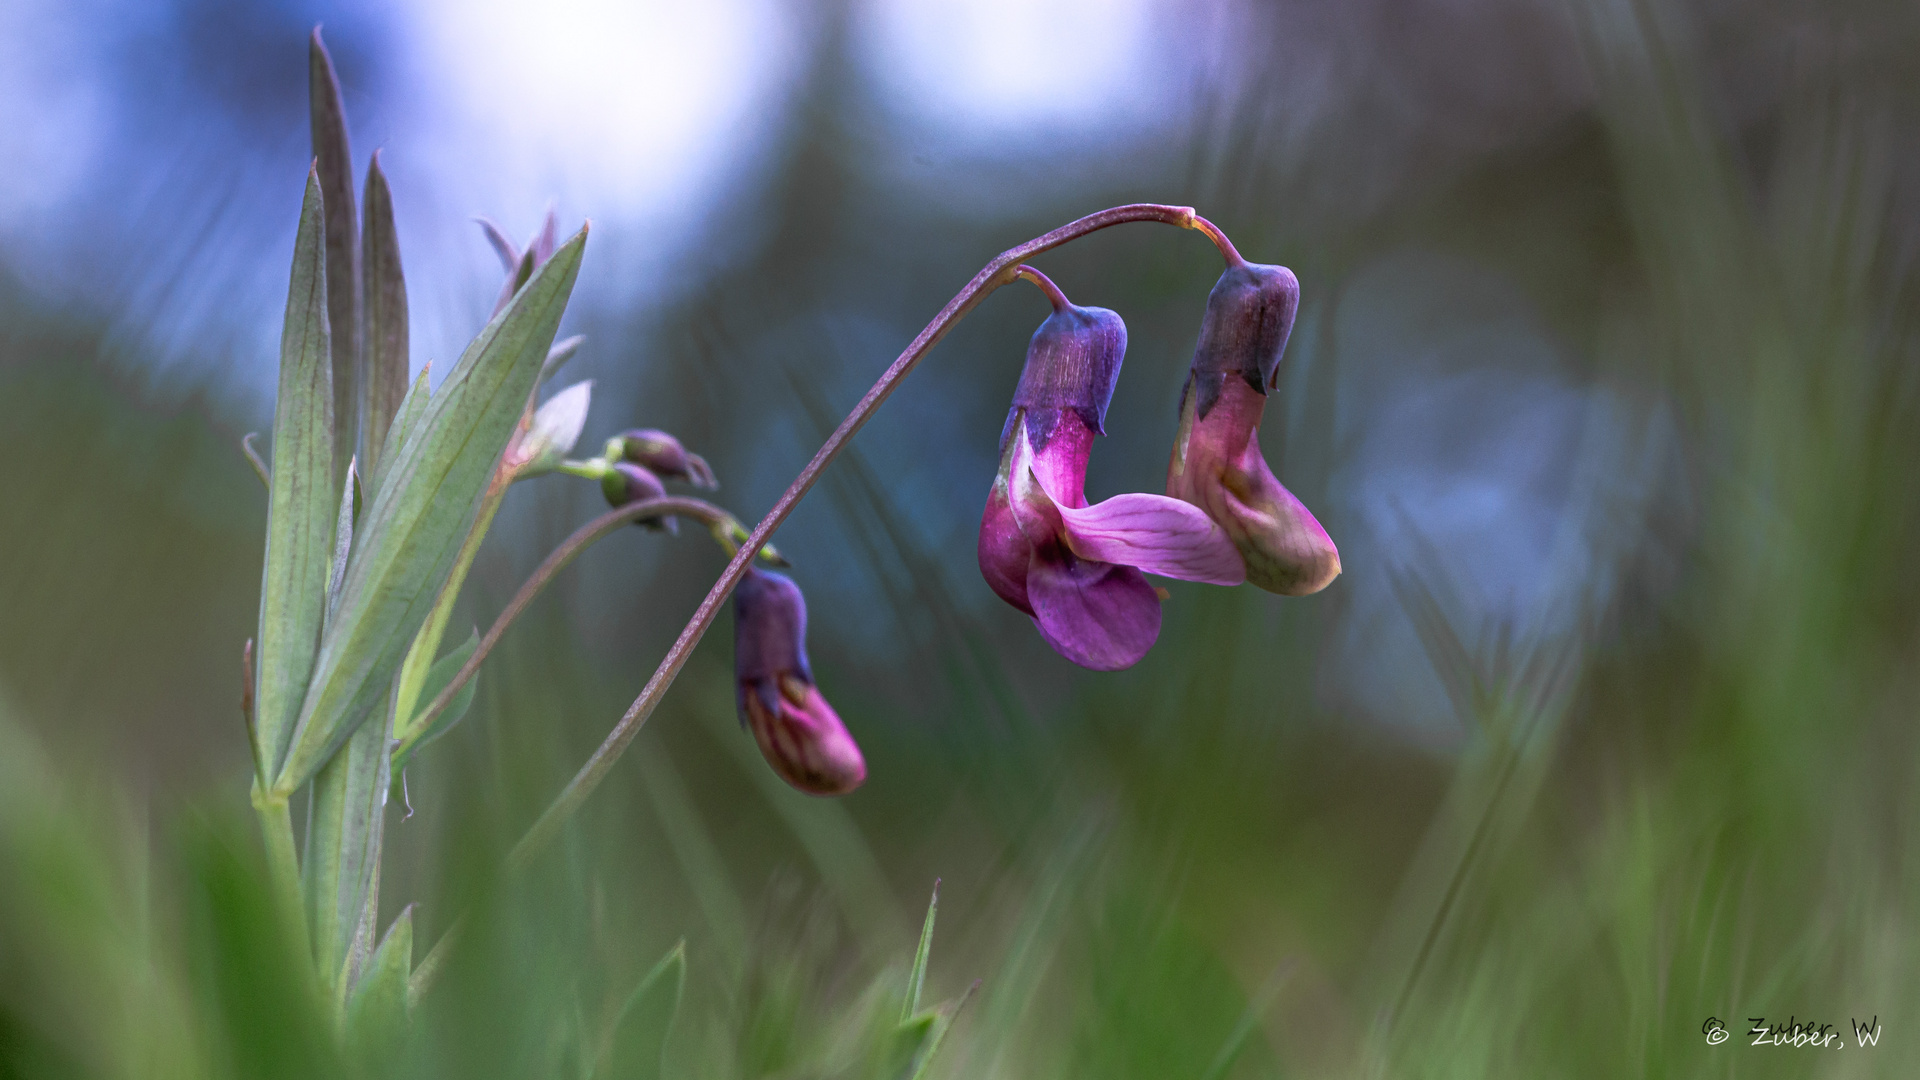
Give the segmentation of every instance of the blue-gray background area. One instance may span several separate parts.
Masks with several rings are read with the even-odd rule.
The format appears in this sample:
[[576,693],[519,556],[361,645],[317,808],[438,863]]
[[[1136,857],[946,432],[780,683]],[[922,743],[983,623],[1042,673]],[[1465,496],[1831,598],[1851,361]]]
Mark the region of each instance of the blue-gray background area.
[[[60,740],[107,752],[162,786],[231,778],[245,763],[236,715],[239,643],[253,631],[263,498],[236,449],[242,433],[268,428],[292,235],[307,161],[306,33],[322,23],[341,76],[358,170],[376,149],[392,182],[413,313],[412,364],[443,375],[488,314],[500,277],[474,216],[526,237],[551,206],[567,232],[592,219],[589,251],[564,329],[588,342],[555,385],[594,380],[583,451],[628,426],[666,427],[713,461],[725,504],[750,521],[765,511],[841,415],[954,291],[997,251],[1099,207],[1140,200],[1193,205],[1226,229],[1249,258],[1294,268],[1303,306],[1261,437],[1269,460],[1340,544],[1346,573],[1310,600],[1172,584],[1165,631],[1144,678],[1180,680],[1203,623],[1236,625],[1259,723],[1331,724],[1444,753],[1464,735],[1408,605],[1429,598],[1480,647],[1577,657],[1667,596],[1689,525],[1688,452],[1639,326],[1644,290],[1589,63],[1573,22],[1556,6],[1527,3],[989,4],[964,17],[912,3],[719,4],[696,16],[661,5],[441,5],[13,0],[0,15],[0,349],[9,444],[0,525],[0,689]],[[857,734],[876,748],[967,725],[1040,728],[1102,678],[1070,667],[979,580],[973,546],[1007,400],[1044,302],[1024,284],[993,296],[941,345],[869,425],[778,537],[811,601],[815,668]],[[1129,322],[1130,354],[1089,474],[1089,498],[1161,487],[1182,379],[1218,258],[1197,234],[1129,224],[1039,260],[1076,302],[1116,308]],[[521,629],[614,698],[635,693],[721,565],[694,529],[673,540],[631,529],[581,558]],[[1684,23],[1717,138],[1762,160],[1784,101],[1833,66],[1879,64],[1872,42],[1785,70],[1779,52],[1801,16],[1783,5],[1705,4]],[[516,488],[477,567],[458,625],[484,624],[546,550],[603,506],[594,484],[556,476]],[[988,725],[952,688],[981,663],[1018,703]],[[613,717],[575,702],[564,712],[587,744]],[[726,620],[693,675],[725,681]],[[1902,116],[1912,79],[1887,76],[1886,108]],[[1888,145],[1896,203],[1913,170]]]

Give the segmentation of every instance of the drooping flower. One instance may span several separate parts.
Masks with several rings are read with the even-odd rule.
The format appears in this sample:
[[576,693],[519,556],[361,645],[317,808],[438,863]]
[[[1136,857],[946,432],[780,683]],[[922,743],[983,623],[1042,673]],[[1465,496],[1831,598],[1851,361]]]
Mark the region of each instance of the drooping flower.
[[821,796],[847,794],[860,786],[866,778],[866,765],[857,744],[813,682],[805,647],[806,609],[801,591],[788,577],[751,568],[734,591],[736,672],[738,683],[738,706],[743,724],[750,729],[766,761],[783,780],[804,793]]
[[1341,571],[1338,551],[1313,514],[1275,478],[1261,453],[1257,428],[1298,308],[1298,281],[1288,268],[1233,261],[1212,290],[1181,403],[1179,427],[1168,471],[1167,494],[1198,507],[1225,530],[1244,561],[1247,582],[1283,595],[1307,595],[1325,588]]
[[[667,493],[661,479],[645,468],[624,461],[614,463],[601,479],[603,494],[610,506],[619,507],[641,500],[665,497]],[[670,517],[649,517],[636,520],[635,524],[656,531],[663,529],[677,536],[677,519]]]
[[983,515],[977,557],[985,580],[1003,600],[1032,617],[1045,640],[1068,660],[1095,670],[1118,670],[1135,664],[1157,639],[1161,618],[1159,596],[1141,572],[1232,586],[1245,579],[1241,558],[1222,529],[1189,503],[1156,494],[1128,493],[1088,506],[1083,485],[1094,435],[1104,434],[1104,417],[1125,352],[1125,323],[1111,310],[1075,306],[1042,274],[1023,266],[1019,273],[1044,288],[1055,310],[1034,334],[1002,436],[1001,462]]
[[718,487],[713,471],[703,458],[687,450],[676,437],[656,429],[633,429],[617,437],[621,442],[623,459],[648,469],[661,477],[682,480],[696,487],[712,490]]

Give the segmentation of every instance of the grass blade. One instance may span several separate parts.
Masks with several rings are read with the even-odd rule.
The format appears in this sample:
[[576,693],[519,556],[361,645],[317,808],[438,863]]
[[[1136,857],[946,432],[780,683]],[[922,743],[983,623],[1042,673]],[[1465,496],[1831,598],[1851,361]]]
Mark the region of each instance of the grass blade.
[[258,737],[257,772],[265,788],[285,751],[316,657],[324,615],[335,522],[331,372],[329,358],[322,197],[317,175],[310,171],[297,235],[281,349],[281,366],[273,432],[273,462],[258,632],[255,710]]
[[422,413],[419,430],[400,449],[362,523],[363,542],[349,565],[336,617],[322,642],[312,682],[303,701],[292,747],[273,784],[276,793],[291,793],[312,776],[382,696],[436,596],[438,586],[460,546],[477,501],[517,425],[554,336],[577,275],[586,237],[585,228],[557,251],[469,347]]
[[940,881],[936,879],[909,978],[901,1019],[903,1024],[912,1019],[919,1010],[919,1000],[923,989],[937,913]]
[[608,1049],[605,1070],[596,1070],[598,1075],[625,1080],[651,1080],[662,1075],[664,1050],[679,1008],[685,979],[685,945],[679,943],[645,975],[628,999],[614,1028]]

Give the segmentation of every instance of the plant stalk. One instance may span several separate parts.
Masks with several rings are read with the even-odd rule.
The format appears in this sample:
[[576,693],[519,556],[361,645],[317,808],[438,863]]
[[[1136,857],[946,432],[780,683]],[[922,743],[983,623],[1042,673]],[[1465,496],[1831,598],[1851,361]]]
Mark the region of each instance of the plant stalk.
[[303,946],[311,947],[304,907],[302,881],[288,802],[284,797],[276,797],[267,792],[256,782],[252,790],[252,800],[261,824],[271,886],[285,926],[291,929]]

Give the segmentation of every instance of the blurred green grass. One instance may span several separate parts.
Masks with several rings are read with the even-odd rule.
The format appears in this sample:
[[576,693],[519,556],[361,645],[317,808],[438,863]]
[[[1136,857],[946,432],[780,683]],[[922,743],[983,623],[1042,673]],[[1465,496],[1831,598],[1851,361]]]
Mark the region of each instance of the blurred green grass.
[[[1313,685],[1340,593],[1289,605],[1246,591],[1176,588],[1160,645],[1132,672],[1035,684],[1024,669],[1037,641],[1007,640],[963,598],[973,569],[942,565],[882,465],[853,454],[812,498],[860,541],[881,618],[910,641],[890,671],[848,646],[819,650],[819,677],[867,748],[874,779],[846,802],[808,801],[773,779],[735,725],[726,634],[702,648],[656,719],[565,841],[522,881],[497,878],[504,851],[592,746],[654,662],[637,644],[592,642],[558,598],[541,603],[488,665],[474,713],[412,771],[412,821],[390,806],[386,919],[414,900],[421,952],[464,909],[475,927],[390,1068],[339,1058],[310,988],[289,976],[242,797],[246,758],[237,715],[238,644],[251,628],[261,499],[213,390],[159,392],[101,364],[98,331],[12,297],[0,347],[0,424],[12,447],[0,471],[0,1076],[584,1075],[636,981],[684,938],[687,998],[667,1050],[667,1076],[863,1076],[880,1018],[896,1010],[928,885],[945,879],[927,997],[953,1001],[979,981],[933,1071],[951,1077],[1905,1076],[1920,979],[1920,763],[1914,733],[1920,610],[1914,282],[1899,252],[1888,151],[1898,133],[1859,86],[1815,86],[1778,104],[1773,166],[1748,168],[1719,130],[1678,31],[1658,11],[1601,3],[1576,12],[1600,101],[1592,117],[1526,162],[1493,161],[1433,206],[1404,207],[1324,261],[1331,274],[1388,245],[1417,242],[1469,254],[1518,280],[1601,383],[1652,389],[1677,417],[1681,492],[1635,528],[1628,588],[1553,638],[1475,622],[1433,547],[1409,540],[1386,569],[1467,737],[1457,750],[1426,749],[1317,705]],[[1297,422],[1267,437],[1312,506],[1335,468],[1336,351],[1296,341]],[[1884,1043],[1855,1053],[1749,1048],[1739,1033],[1754,1017],[1881,1021]],[[792,422],[810,439],[834,413],[790,365]],[[714,558],[680,552],[672,565],[703,578]],[[1701,1037],[1709,1015],[1735,1033],[1719,1047]]]

